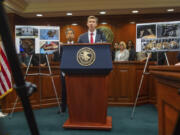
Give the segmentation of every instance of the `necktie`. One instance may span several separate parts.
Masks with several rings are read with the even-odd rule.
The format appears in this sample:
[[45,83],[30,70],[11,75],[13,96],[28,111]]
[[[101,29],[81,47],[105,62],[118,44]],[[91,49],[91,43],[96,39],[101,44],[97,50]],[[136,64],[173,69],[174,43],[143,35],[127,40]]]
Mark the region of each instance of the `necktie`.
[[94,43],[93,40],[93,33],[91,33],[90,38],[90,42],[91,44]]

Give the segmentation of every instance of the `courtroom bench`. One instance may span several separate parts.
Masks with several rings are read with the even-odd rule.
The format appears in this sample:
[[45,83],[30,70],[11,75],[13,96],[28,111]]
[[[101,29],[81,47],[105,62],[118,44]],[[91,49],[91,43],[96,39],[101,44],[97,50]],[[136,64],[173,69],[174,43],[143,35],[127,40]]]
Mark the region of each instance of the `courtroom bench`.
[[[122,62],[113,62],[113,69],[109,76],[109,102],[108,100],[109,105],[115,105],[132,106],[134,103],[137,93],[139,87],[140,79],[141,79],[145,63],[146,62],[132,61],[124,61]],[[139,96],[137,104],[138,105],[140,104],[151,103],[155,104],[156,102],[156,95],[154,89],[154,80],[150,74],[145,74]],[[156,63],[152,62],[149,62],[150,65],[154,65]]]
[[180,73],[180,66],[150,66],[150,72],[155,78],[155,84],[157,95],[157,99],[158,119],[158,124],[159,130],[158,135],[172,135],[174,129],[177,121],[178,115],[179,114],[180,114]]
[[[113,69],[110,73],[107,78],[109,80],[108,83],[109,87],[108,88],[108,105],[128,106],[132,106],[134,103],[139,85],[143,70],[145,63],[143,62],[131,61],[128,61],[124,62],[113,62]],[[47,76],[38,75],[34,76],[27,76],[26,80],[36,84],[38,89],[30,98],[30,101],[33,109],[47,108],[48,107],[57,106],[56,96],[55,95],[52,83],[51,76]],[[140,91],[140,95],[138,100],[137,105],[149,103],[151,103],[155,104],[156,102],[156,96],[154,86],[154,80],[150,74],[146,74],[144,78],[142,87]],[[60,72],[59,63],[54,62],[51,67],[52,72],[52,76],[55,82],[56,90],[59,98],[58,98],[61,103],[61,87]],[[11,111],[17,97],[16,93],[14,90],[13,92],[7,95],[3,100],[2,108],[3,112],[9,112]],[[30,67],[29,72],[30,73],[49,73],[48,67],[41,67],[43,68],[35,67]],[[22,111],[22,106],[20,101],[19,100],[15,108],[15,111]],[[22,68],[22,69],[25,74],[26,69],[27,68]],[[150,63],[151,66],[155,63]]]

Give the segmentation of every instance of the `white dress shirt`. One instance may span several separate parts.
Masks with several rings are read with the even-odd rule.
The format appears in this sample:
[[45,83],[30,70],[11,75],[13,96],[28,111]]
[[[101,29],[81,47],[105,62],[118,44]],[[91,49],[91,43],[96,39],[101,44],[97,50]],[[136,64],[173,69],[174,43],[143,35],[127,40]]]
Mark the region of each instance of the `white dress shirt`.
[[91,38],[91,33],[93,33],[93,43],[95,43],[96,31],[95,29],[94,32],[92,32],[88,31],[88,36],[89,42],[90,44]]
[[74,41],[67,41],[67,44],[74,44]]

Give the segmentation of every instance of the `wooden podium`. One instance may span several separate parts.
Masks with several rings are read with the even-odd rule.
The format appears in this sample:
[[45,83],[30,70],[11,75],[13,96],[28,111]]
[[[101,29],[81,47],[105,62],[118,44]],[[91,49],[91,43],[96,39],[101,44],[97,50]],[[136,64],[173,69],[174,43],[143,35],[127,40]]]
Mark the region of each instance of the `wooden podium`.
[[64,128],[83,129],[91,129],[110,130],[112,127],[112,117],[107,116],[107,100],[108,96],[107,85],[107,77],[108,73],[112,70],[112,62],[110,48],[110,44],[104,44],[86,44],[64,45],[62,47],[63,51],[62,52],[61,64],[60,68],[66,75],[66,82],[67,98],[69,114],[69,119],[65,122],[63,126]]

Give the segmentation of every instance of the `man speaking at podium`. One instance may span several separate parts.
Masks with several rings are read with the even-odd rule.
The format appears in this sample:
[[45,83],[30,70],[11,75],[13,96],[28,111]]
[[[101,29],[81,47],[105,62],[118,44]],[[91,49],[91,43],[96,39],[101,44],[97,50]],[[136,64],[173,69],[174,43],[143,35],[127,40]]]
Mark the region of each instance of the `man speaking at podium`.
[[88,32],[85,33],[80,35],[78,41],[78,43],[91,43],[91,44],[95,43],[99,43],[106,42],[106,38],[100,30],[96,29],[98,21],[98,18],[94,16],[89,16],[87,20]]

